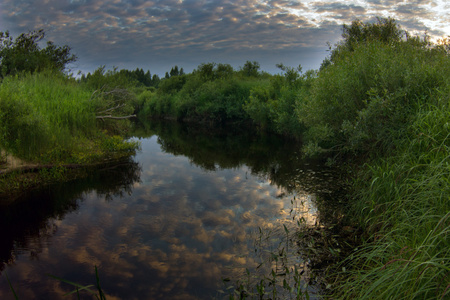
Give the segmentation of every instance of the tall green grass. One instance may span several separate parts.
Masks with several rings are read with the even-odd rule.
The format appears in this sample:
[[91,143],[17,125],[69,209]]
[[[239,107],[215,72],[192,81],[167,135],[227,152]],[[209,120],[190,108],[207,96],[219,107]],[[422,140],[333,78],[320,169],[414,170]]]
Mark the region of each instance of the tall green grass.
[[450,295],[450,126],[449,87],[443,97],[441,92],[437,91],[436,101],[438,105],[422,104],[413,123],[408,126],[407,133],[393,156],[381,158],[367,165],[363,172],[365,176],[356,181],[356,201],[353,206],[353,213],[369,234],[368,241],[363,246],[344,262],[347,266],[347,273],[342,275],[348,280],[337,289],[336,297],[350,299],[447,299]]
[[10,77],[6,77],[0,86],[0,109],[3,113],[0,123],[2,134],[1,146],[13,154],[25,159],[36,159],[51,149],[59,147],[66,148],[75,146],[78,137],[89,135],[95,131],[95,117],[92,107],[92,103],[89,102],[90,94],[80,88],[71,80],[60,74],[44,72],[39,74]]
[[[100,100],[92,98],[92,91],[78,84],[74,79],[57,72],[43,72],[32,74],[26,74],[4,78],[0,86],[0,147],[9,153],[20,158],[36,162],[53,163],[57,162],[82,163],[98,158],[115,149],[122,149],[126,143],[116,137],[110,137],[98,128],[95,113]],[[129,144],[128,148],[133,149],[136,145]]]

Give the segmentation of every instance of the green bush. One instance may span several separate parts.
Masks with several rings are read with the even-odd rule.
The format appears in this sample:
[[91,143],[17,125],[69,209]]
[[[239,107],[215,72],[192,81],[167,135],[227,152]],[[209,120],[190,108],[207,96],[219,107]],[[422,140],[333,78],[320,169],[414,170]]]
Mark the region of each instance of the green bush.
[[191,119],[199,121],[219,122],[223,122],[231,120],[244,120],[248,119],[248,115],[242,108],[253,87],[261,84],[259,79],[251,78],[239,78],[230,65],[222,64],[209,63],[200,65],[197,70],[190,74],[179,76],[173,76],[162,80],[157,91],[153,94],[146,97],[141,116],[183,119]]
[[385,150],[393,146],[401,133],[401,128],[413,118],[418,105],[424,102],[428,102],[434,89],[446,84],[450,70],[450,61],[444,53],[431,49],[416,39],[388,45],[378,41],[355,45],[353,51],[343,50],[333,63],[321,71],[312,86],[311,93],[311,98],[301,102],[298,111],[299,119],[310,129],[327,126],[331,130],[330,134],[317,139],[320,145],[324,147],[337,147],[342,150],[357,151],[366,151],[374,147]]
[[243,107],[253,121],[259,126],[264,129],[271,128],[273,125],[273,121],[275,117],[275,110],[276,102],[274,99],[274,93],[273,89],[269,86],[260,86],[252,89],[250,95],[248,99]]

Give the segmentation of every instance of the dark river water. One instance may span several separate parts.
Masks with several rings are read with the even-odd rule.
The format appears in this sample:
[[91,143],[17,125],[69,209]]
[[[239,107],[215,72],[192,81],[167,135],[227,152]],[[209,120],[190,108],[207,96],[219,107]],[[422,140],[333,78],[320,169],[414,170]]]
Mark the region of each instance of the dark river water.
[[[137,126],[134,139],[140,140],[142,149],[134,157],[92,172],[88,178],[64,184],[53,185],[27,194],[12,205],[0,208],[0,271],[0,299],[13,299],[13,295],[6,279],[7,275],[19,299],[70,299],[76,295],[62,296],[74,290],[74,286],[48,276],[48,274],[85,286],[96,283],[94,267],[98,267],[100,284],[108,299],[223,299],[230,291],[229,284],[246,277],[246,270],[270,273],[271,268],[278,272],[281,262],[270,258],[280,254],[288,268],[306,269],[308,259],[297,255],[293,236],[298,225],[313,226],[325,220],[334,209],[323,208],[323,203],[333,203],[334,194],[339,188],[335,171],[319,163],[302,159],[300,145],[277,137],[229,128],[214,131],[200,126],[158,123]],[[319,290],[312,285],[308,290],[312,299]],[[80,291],[81,298],[90,297],[88,292]]]

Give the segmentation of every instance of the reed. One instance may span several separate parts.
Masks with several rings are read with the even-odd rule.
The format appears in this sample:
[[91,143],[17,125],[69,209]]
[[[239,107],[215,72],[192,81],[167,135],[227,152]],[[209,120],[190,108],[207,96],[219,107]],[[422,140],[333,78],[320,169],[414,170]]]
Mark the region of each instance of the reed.
[[73,79],[62,74],[48,71],[34,74],[24,74],[20,76],[6,77],[0,86],[0,113],[2,117],[0,121],[0,147],[13,155],[28,161],[48,163],[85,163],[94,161],[110,152],[125,149],[134,149],[136,145],[108,135],[106,131],[99,129],[96,119],[95,110],[98,104],[92,97],[92,92],[79,84]]
[[370,299],[444,299],[450,295],[450,200],[450,135],[448,122],[450,115],[448,96],[437,98],[438,105],[422,105],[414,121],[408,129],[408,133],[395,151],[393,156],[381,158],[367,165],[364,171],[366,175],[355,182],[357,192],[353,212],[370,235],[367,242],[341,264],[348,270],[340,274],[345,280],[344,284],[340,284],[333,297],[347,299],[351,298]]

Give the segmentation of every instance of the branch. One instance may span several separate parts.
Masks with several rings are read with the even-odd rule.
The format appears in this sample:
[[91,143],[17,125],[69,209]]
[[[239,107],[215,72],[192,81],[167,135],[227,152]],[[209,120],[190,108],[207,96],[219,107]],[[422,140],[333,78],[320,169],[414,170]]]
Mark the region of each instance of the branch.
[[111,116],[113,115],[100,116],[96,116],[96,119],[116,119],[116,120],[132,118],[136,117],[137,116],[133,114],[133,115],[119,117]]
[[121,104],[117,105],[116,107],[110,108],[96,113],[100,113],[98,114],[108,112],[114,110],[125,106],[125,104],[119,105]]

